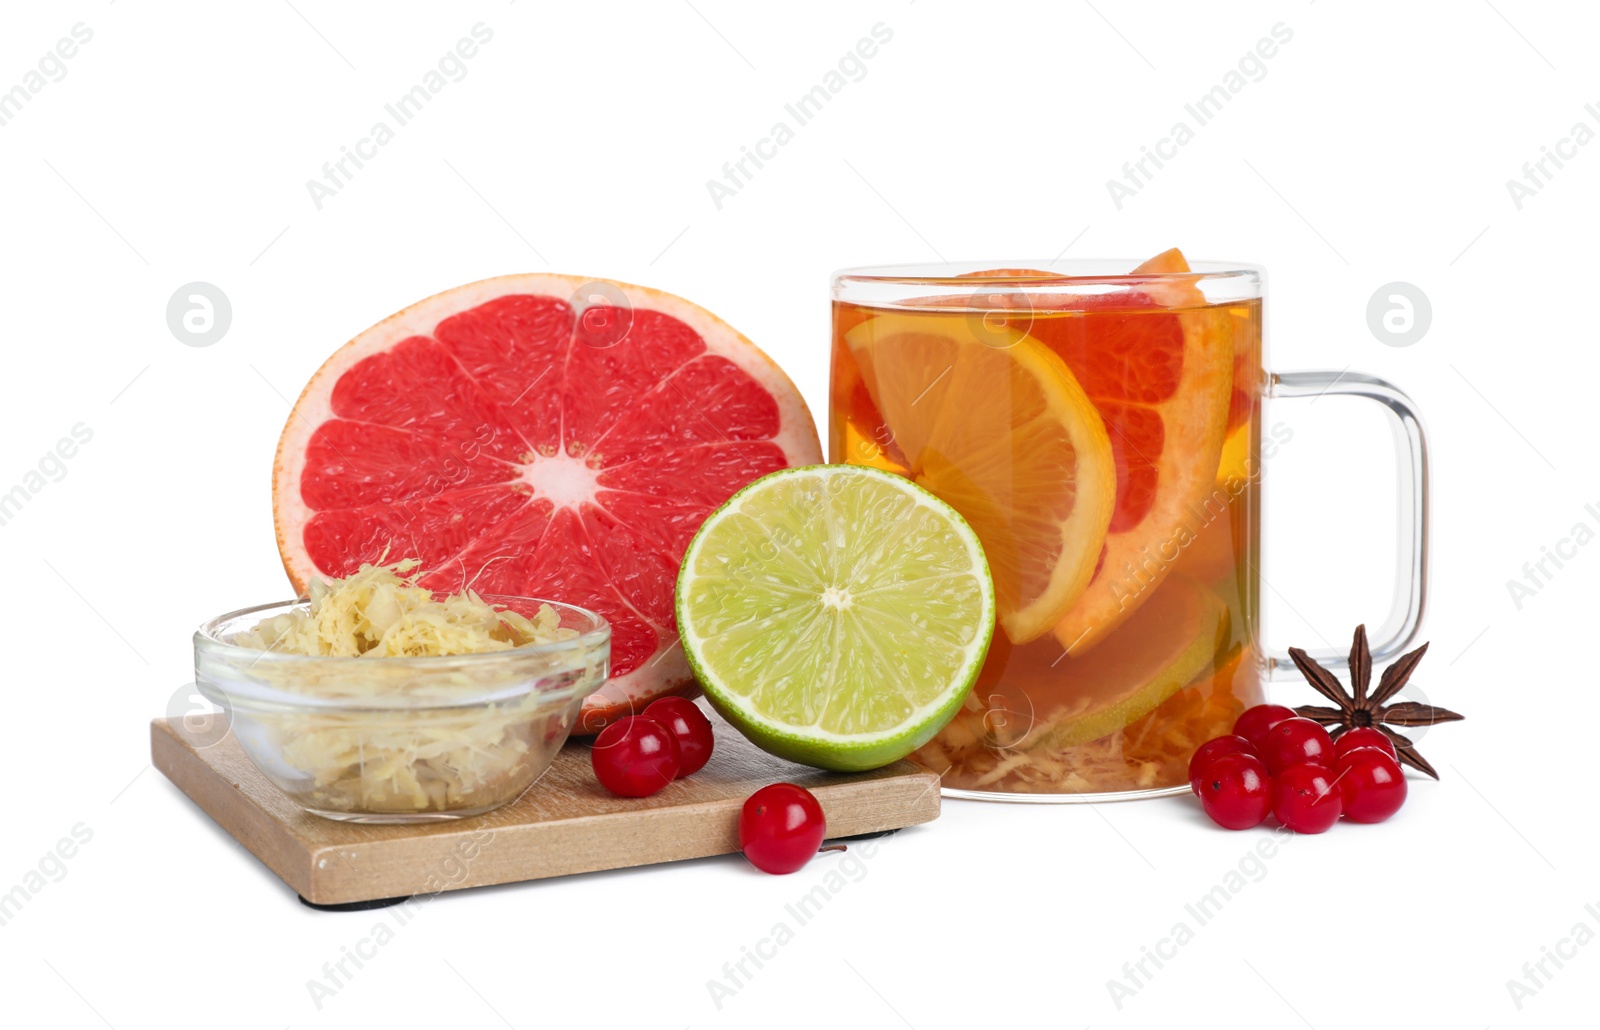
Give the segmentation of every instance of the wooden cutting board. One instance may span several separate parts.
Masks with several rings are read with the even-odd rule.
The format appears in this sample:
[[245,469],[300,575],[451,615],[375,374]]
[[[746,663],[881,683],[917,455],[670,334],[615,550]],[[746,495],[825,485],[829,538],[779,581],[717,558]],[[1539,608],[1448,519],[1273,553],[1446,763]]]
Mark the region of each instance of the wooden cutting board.
[[831,838],[891,830],[935,820],[940,810],[939,777],[905,762],[863,774],[829,773],[777,759],[759,750],[723,720],[713,716],[717,744],[707,767],[647,799],[625,799],[608,794],[594,779],[587,744],[568,743],[543,777],[517,801],[481,816],[449,822],[409,825],[371,825],[336,822],[303,812],[256,769],[230,734],[209,747],[194,747],[168,719],[156,719],[151,726],[153,765],[308,902],[317,905],[341,905],[737,852],[737,815],[746,796],[765,784],[787,780],[812,790],[823,807]]

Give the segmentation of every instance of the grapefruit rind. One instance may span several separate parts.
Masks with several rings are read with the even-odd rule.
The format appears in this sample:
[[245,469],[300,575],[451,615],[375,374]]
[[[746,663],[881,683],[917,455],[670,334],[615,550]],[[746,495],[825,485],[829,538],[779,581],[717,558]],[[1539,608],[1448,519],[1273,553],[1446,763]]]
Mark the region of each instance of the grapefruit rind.
[[[677,621],[687,659],[713,708],[759,747],[780,758],[835,771],[868,771],[898,761],[934,737],[957,712],[976,680],[995,631],[995,595],[981,541],[960,514],[930,492],[901,476],[864,466],[818,465],[776,471],[744,487],[702,523],[683,559],[675,595]],[[713,600],[709,594],[696,595],[703,568],[736,561],[737,577],[719,577],[743,584],[741,604],[762,592],[790,591],[795,577],[812,577],[811,592],[794,593],[800,605],[820,604],[814,588],[846,564],[880,574],[894,571],[894,562],[862,563],[859,537],[842,544],[837,510],[823,516],[794,507],[798,519],[788,527],[764,526],[766,537],[812,548],[782,546],[766,556],[719,551],[739,535],[729,522],[760,495],[788,490],[799,496],[806,480],[821,481],[826,496],[852,489],[852,479],[910,500],[915,508],[932,514],[959,546],[960,573],[977,589],[978,617],[960,651],[960,661],[924,700],[892,725],[847,734],[811,724],[772,717],[751,695],[753,684],[734,681],[709,658],[697,608]],[[790,608],[781,626],[747,626],[777,646],[772,662],[824,660],[837,688],[842,665],[852,660],[839,647],[837,618],[831,654],[795,654],[795,628],[805,621]],[[863,629],[861,642],[883,660],[885,644],[914,655],[919,647],[949,646],[926,631],[932,609],[926,606],[908,622],[902,616],[892,643]],[[852,687],[903,697],[908,684],[887,670]],[[818,703],[826,718],[836,709],[837,690]],[[904,542],[893,527],[875,544],[885,547]],[[715,608],[723,612],[729,594],[723,594]]]

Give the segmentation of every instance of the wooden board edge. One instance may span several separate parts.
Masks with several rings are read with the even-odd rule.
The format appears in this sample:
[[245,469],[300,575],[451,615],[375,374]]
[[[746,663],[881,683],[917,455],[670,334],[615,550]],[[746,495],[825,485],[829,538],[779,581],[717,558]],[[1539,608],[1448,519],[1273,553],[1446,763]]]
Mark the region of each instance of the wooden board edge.
[[214,821],[290,887],[309,900],[313,881],[311,860],[306,850],[277,819],[260,807],[254,798],[219,773],[174,732],[167,719],[153,719],[151,725],[151,763]]
[[[496,825],[468,818],[454,832],[346,844],[309,842],[182,738],[167,719],[151,722],[151,762],[214,821],[291,888],[312,904],[327,905],[416,896],[425,898],[449,891],[737,853],[738,797],[640,811],[623,823],[614,823],[616,812],[538,823]],[[920,771],[813,786],[825,810],[834,809],[830,838],[876,833],[930,822],[941,814],[940,776]],[[594,822],[605,821],[608,833],[593,833]],[[537,861],[525,853],[539,851]]]
[[[339,904],[402,896],[431,896],[452,891],[738,853],[737,821],[741,800],[727,799],[641,812],[630,828],[647,824],[653,829],[648,838],[611,836],[603,852],[583,846],[592,824],[613,821],[614,815],[593,815],[554,822],[493,827],[465,821],[458,832],[415,839],[365,842],[357,854],[332,843],[309,850],[310,886],[300,893],[316,904]],[[843,808],[847,814],[830,822],[830,839],[882,832],[932,822],[941,812],[938,774],[924,773],[889,780],[867,780],[825,785],[814,790],[824,808]],[[522,852],[535,849],[545,856],[536,871]]]

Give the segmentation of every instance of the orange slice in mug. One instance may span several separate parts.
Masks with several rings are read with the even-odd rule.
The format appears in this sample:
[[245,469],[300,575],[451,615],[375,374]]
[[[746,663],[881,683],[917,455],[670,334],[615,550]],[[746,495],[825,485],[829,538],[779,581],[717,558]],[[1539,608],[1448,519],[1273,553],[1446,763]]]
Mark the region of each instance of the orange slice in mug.
[[1012,642],[1023,642],[1047,635],[1079,598],[1093,576],[1113,510],[1117,485],[1112,446],[1104,422],[1062,359],[1018,328],[982,320],[981,326],[948,312],[893,311],[876,314],[844,333],[865,388],[888,429],[905,474],[954,507],[967,520],[983,544],[994,582],[999,622]]

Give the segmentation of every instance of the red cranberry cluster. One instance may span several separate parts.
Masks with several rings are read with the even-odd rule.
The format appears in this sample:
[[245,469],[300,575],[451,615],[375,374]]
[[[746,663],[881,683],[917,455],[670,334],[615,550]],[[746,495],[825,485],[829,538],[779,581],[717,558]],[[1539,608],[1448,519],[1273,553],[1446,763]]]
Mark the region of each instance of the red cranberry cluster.
[[[606,727],[595,739],[591,754],[592,767],[601,785],[616,795],[635,798],[650,797],[675,780],[698,772],[710,759],[714,745],[714,731],[708,718],[691,700],[669,695],[650,704],[641,715],[627,717]],[[739,846],[751,863],[767,873],[784,874],[801,869],[818,850],[826,833],[826,819],[820,804],[811,792],[792,783],[775,783],[759,789],[744,802],[738,824]]]
[[613,793],[627,797],[645,797],[654,794],[676,779],[690,775],[702,768],[710,758],[714,743],[713,728],[705,715],[691,700],[670,695],[648,705],[642,715],[626,717],[606,727],[594,741],[591,757],[593,769],[600,783]]
[[1302,833],[1323,833],[1342,816],[1354,822],[1375,823],[1391,817],[1404,803],[1408,789],[1393,745],[1383,733],[1370,727],[1348,730],[1335,742],[1321,725],[1280,705],[1259,705],[1246,710],[1235,723],[1232,735],[1217,737],[1200,746],[1189,764],[1190,784],[1209,817],[1225,829],[1246,829],[1259,825],[1271,813],[1285,828]]

